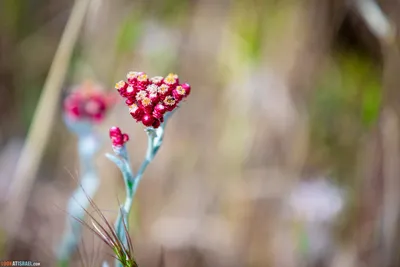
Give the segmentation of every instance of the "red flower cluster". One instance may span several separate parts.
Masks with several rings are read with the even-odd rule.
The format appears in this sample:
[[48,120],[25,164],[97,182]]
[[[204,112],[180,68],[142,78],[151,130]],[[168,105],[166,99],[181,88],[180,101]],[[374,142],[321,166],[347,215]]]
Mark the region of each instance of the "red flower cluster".
[[128,134],[122,133],[119,127],[113,126],[115,127],[111,127],[109,131],[110,138],[114,147],[122,147],[128,140],[129,142],[129,138]]
[[166,77],[157,76],[149,79],[147,75],[143,72],[129,72],[127,75],[127,81],[121,81],[117,83],[115,87],[122,97],[126,99],[125,103],[129,106],[130,114],[138,122],[142,122],[144,126],[158,128],[163,121],[164,115],[166,112],[171,111],[176,108],[179,102],[190,94],[190,85],[186,83],[179,84],[179,77],[175,74],[170,74]]
[[64,111],[69,118],[75,120],[88,120],[92,122],[100,122],[104,118],[107,111],[109,107],[113,105],[115,101],[110,95],[103,92],[100,89],[89,82],[88,82],[78,87],[72,92],[68,95],[64,101]]

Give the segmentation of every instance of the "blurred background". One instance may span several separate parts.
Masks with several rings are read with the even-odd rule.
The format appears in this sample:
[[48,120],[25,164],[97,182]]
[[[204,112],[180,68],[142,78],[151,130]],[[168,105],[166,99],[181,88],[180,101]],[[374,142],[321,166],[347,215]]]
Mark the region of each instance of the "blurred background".
[[[75,187],[79,171],[75,136],[68,131],[62,120],[62,99],[71,87],[91,79],[113,93],[114,84],[125,77],[128,70],[143,71],[153,76],[177,72],[181,80],[192,85],[192,94],[168,123],[162,148],[146,172],[135,199],[130,229],[139,266],[197,267],[204,266],[251,267],[266,266],[399,267],[400,231],[400,124],[400,58],[397,28],[400,24],[400,2],[386,0],[90,0],[0,0],[0,259],[41,261],[42,266],[55,266],[54,250],[65,226],[66,204]],[[106,140],[95,161],[102,181],[94,200],[110,220],[115,220],[119,202],[124,198],[123,182],[118,169],[103,156],[112,150],[107,136],[109,127],[117,125],[132,136],[128,146],[135,170],[145,155],[146,137],[142,125],[136,124],[122,102],[117,104],[97,130]],[[82,243],[97,267],[110,253],[90,231],[85,231]],[[78,256],[73,266],[83,266]]]

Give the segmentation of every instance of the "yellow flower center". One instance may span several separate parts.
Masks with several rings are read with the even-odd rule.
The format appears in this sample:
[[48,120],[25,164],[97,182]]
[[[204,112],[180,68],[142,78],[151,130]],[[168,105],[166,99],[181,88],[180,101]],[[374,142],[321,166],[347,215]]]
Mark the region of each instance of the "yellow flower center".
[[175,83],[177,79],[177,75],[175,74],[170,73],[165,79],[165,82],[169,84],[173,84]]
[[166,105],[170,105],[171,106],[175,104],[175,99],[173,97],[169,96],[165,98],[164,102]]
[[115,89],[119,89],[118,90],[124,87],[125,83],[125,82],[121,80],[121,82],[120,80],[117,84],[116,82]]
[[132,71],[128,73],[127,76],[128,80],[130,78],[134,78],[138,76],[138,72],[134,72]]
[[142,82],[147,80],[148,78],[148,76],[146,74],[142,74],[138,76],[138,81],[141,81]]
[[135,104],[133,104],[129,106],[129,111],[131,112],[135,112],[138,108],[139,107]]
[[149,85],[147,88],[147,91],[152,94],[156,93],[158,89],[158,87],[156,85],[152,84],[153,85]]
[[156,77],[151,78],[151,81],[154,83],[158,83],[162,81],[163,77],[159,76],[154,76]]
[[184,95],[186,94],[186,92],[183,88],[182,86],[178,86],[176,89],[176,91],[179,93],[177,94]]
[[168,86],[163,84],[164,85],[162,85],[158,88],[158,92],[162,94],[166,93],[168,90],[169,89]]
[[141,100],[146,97],[146,92],[144,91],[139,91],[136,95],[136,99],[139,100]]
[[142,104],[143,106],[147,106],[151,104],[151,102],[150,98],[146,97],[144,99],[143,97]]

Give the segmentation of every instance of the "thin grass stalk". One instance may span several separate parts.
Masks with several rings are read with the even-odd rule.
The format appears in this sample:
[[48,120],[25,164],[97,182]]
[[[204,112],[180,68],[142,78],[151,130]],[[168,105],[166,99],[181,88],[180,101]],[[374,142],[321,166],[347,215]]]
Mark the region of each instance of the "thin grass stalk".
[[[99,216],[99,219],[96,219],[92,213],[88,212],[87,208],[80,206],[81,210],[83,210],[88,216],[91,221],[91,227],[85,220],[76,217],[71,214],[71,217],[81,224],[89,229],[93,234],[99,238],[113,251],[113,255],[110,255],[114,258],[123,266],[130,267],[137,267],[137,265],[133,255],[133,248],[131,239],[129,235],[127,226],[123,221],[123,228],[125,232],[125,236],[127,237],[127,245],[125,246],[118,236],[112,224],[108,222],[108,221],[97,205],[95,203],[89,194],[81,184],[80,186],[83,194],[86,198],[86,200],[89,204],[94,210],[95,215]],[[103,262],[102,266],[109,266],[107,262]]]
[[69,65],[73,50],[84,21],[85,16],[90,0],[76,0],[73,7],[57,50],[52,63],[36,110],[31,125],[27,138],[17,165],[13,181],[10,187],[8,198],[9,205],[5,214],[8,214],[8,234],[12,238],[20,228],[21,223],[32,186],[33,186],[42,156],[47,145],[54,121],[55,115],[57,110],[62,87]]

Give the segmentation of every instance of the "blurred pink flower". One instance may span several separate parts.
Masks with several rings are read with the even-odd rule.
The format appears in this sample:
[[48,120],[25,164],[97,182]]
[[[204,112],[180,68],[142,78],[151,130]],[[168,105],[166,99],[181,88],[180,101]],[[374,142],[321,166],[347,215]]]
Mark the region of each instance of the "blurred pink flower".
[[104,92],[100,87],[101,86],[96,85],[91,82],[86,82],[74,88],[70,94],[65,98],[64,103],[64,112],[69,119],[76,120],[85,120],[96,123],[102,121],[110,107],[112,107],[116,102],[116,96],[112,94]]

